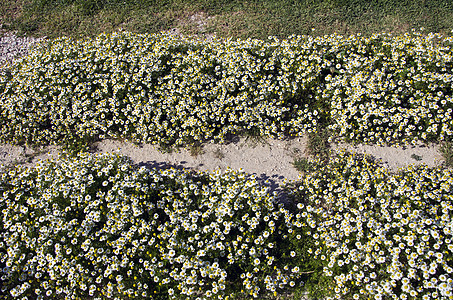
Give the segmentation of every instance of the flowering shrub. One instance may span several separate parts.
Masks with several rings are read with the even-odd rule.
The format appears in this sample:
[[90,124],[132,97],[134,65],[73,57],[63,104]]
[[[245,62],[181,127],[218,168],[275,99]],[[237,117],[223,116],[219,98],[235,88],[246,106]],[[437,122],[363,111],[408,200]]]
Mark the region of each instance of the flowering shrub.
[[108,137],[129,139],[138,143],[151,143],[163,146],[183,146],[208,140],[223,141],[227,135],[248,132],[259,135],[279,138],[316,131],[318,127],[329,128],[339,137],[373,143],[384,143],[441,140],[453,137],[451,75],[453,57],[451,53],[452,38],[433,34],[422,36],[416,32],[396,37],[386,34],[376,34],[371,37],[333,35],[321,37],[293,36],[281,41],[274,38],[267,41],[252,39],[235,41],[218,39],[208,42],[199,39],[178,37],[167,34],[142,35],[124,32],[103,34],[94,39],[73,40],[61,38],[37,49],[0,74],[0,138],[2,142],[36,144],[65,143],[73,146]]
[[[311,266],[325,282],[332,282],[330,293],[331,298],[345,297],[355,299],[395,299],[451,299],[453,286],[452,272],[453,200],[452,192],[453,182],[452,169],[430,169],[425,166],[412,167],[402,170],[397,174],[390,174],[367,156],[347,153],[340,153],[331,159],[328,165],[320,165],[317,171],[307,175],[293,192],[294,216],[289,236],[294,248],[306,249],[307,253],[295,253],[302,256],[312,255]],[[300,264],[301,268],[306,268],[305,264]]]
[[325,165],[318,158],[316,170],[288,187],[290,200],[286,209],[267,188],[259,186],[253,177],[234,171],[205,174],[173,169],[155,170],[134,167],[124,158],[111,154],[96,155],[80,154],[74,158],[43,162],[32,168],[20,166],[4,169],[1,174],[0,201],[2,230],[0,240],[1,292],[11,298],[89,297],[100,298],[173,298],[183,296],[198,298],[226,298],[233,294],[257,297],[264,294],[306,289],[316,296],[385,299],[403,297],[407,299],[450,299],[453,286],[451,259],[452,255],[452,171],[448,169],[429,169],[425,166],[411,167],[396,174],[390,174],[367,156],[340,152]]
[[129,298],[171,298],[182,295],[206,298],[224,298],[233,293],[245,294],[256,297],[265,292],[279,292],[293,279],[297,279],[299,274],[287,272],[288,266],[278,263],[282,255],[277,243],[285,222],[289,220],[288,211],[275,203],[275,197],[265,188],[258,186],[256,181],[239,172],[231,171],[225,173],[199,174],[172,169],[162,170],[136,169],[124,158],[114,155],[96,155],[80,154],[75,159],[54,161],[40,164],[34,168],[17,167],[2,173],[0,186],[3,229],[1,233],[0,261],[3,266],[1,292],[11,298],[35,297],[39,299],[63,296],[68,299],[72,297]]

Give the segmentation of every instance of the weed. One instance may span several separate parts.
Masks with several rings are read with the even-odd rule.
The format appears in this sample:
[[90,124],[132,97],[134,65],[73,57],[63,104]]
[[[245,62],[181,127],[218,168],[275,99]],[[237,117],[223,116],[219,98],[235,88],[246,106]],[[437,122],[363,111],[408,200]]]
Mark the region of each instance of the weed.
[[252,130],[247,130],[243,132],[243,136],[245,137],[245,141],[243,142],[242,146],[246,144],[251,147],[254,148],[258,146],[258,145],[262,145],[266,144],[269,145],[269,144],[264,136],[260,135],[259,129],[256,129]]
[[326,129],[318,129],[318,130],[309,134],[307,149],[310,155],[321,158],[324,160],[328,160],[329,158],[329,150],[330,146],[328,140],[329,140],[330,132]]
[[175,150],[175,148],[167,144],[163,143],[162,143],[158,145],[158,148],[159,152],[163,153],[167,153],[169,154],[174,152]]
[[315,170],[315,164],[309,161],[309,159],[302,157],[298,158],[295,158],[293,162],[292,163],[293,165],[298,171],[307,173]]
[[222,149],[218,148],[213,152],[215,158],[216,158],[220,160],[222,160],[225,156],[225,154],[220,150]]
[[198,144],[194,144],[190,146],[189,147],[189,151],[191,156],[196,157],[205,153],[205,152],[202,145],[197,143]]
[[445,161],[446,166],[451,167],[453,167],[453,141],[447,141],[441,144],[440,151]]
[[417,161],[423,160],[422,159],[422,157],[418,155],[414,154],[413,155],[412,153],[411,158],[416,160]]

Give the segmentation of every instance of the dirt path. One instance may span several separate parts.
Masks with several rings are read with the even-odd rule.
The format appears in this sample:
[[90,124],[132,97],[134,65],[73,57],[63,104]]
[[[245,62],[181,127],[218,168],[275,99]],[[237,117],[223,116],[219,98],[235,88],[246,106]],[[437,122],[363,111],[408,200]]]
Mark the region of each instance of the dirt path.
[[[159,151],[156,146],[150,145],[137,146],[129,142],[121,142],[113,140],[106,140],[95,143],[96,152],[102,153],[119,151],[122,155],[128,156],[135,164],[157,167],[165,167],[188,168],[196,170],[211,171],[219,168],[222,172],[228,168],[237,169],[241,168],[248,173],[256,175],[264,180],[268,179],[275,183],[281,183],[286,180],[298,180],[299,173],[293,166],[294,159],[300,157],[307,157],[307,137],[289,140],[264,139],[260,141],[247,140],[246,138],[241,138],[229,144],[206,144],[200,149],[189,150],[184,149],[167,153]],[[333,152],[343,149],[372,155],[376,158],[382,160],[383,165],[393,172],[410,164],[419,164],[424,163],[431,167],[442,163],[443,159],[438,149],[438,145],[399,147],[383,147],[368,145],[353,146],[345,143],[330,145]],[[39,160],[44,160],[48,158],[57,157],[60,149],[54,146],[46,147],[36,151],[29,148],[0,144],[0,163],[4,165],[10,164],[16,161],[31,166]]]

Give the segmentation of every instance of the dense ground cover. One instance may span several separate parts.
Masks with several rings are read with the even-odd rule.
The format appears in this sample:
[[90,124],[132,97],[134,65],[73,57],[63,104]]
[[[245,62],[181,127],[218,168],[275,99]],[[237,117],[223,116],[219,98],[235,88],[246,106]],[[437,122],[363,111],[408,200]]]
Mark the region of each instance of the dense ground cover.
[[286,286],[293,277],[298,277],[299,273],[289,274],[284,271],[288,267],[278,263],[281,258],[277,231],[281,231],[289,213],[273,201],[274,197],[267,189],[259,186],[256,181],[242,173],[232,171],[225,174],[196,174],[173,169],[163,170],[136,169],[126,159],[112,155],[93,156],[86,154],[71,160],[41,164],[32,169],[20,167],[2,175],[2,246],[1,261],[3,266],[2,291],[12,297],[39,295],[46,297],[58,295],[85,297],[93,296],[100,297],[126,296],[140,299],[150,297],[165,298],[176,295],[224,296],[242,289],[256,296],[260,290],[277,291]]
[[0,74],[0,140],[4,142],[25,143],[32,145],[57,143],[72,147],[107,137],[124,138],[140,143],[154,143],[165,147],[195,144],[210,140],[223,142],[229,134],[249,134],[282,138],[299,135],[325,128],[331,130],[334,136],[367,143],[406,143],[450,140],[453,135],[452,111],[453,107],[452,80],[453,57],[450,50],[453,37],[436,34],[425,36],[415,32],[401,36],[377,34],[370,37],[333,35],[315,38],[308,36],[294,36],[284,40],[273,38],[269,41],[217,39],[209,42],[194,38],[183,38],[167,34],[138,35],[127,32],[101,34],[95,39],[72,40],[67,38],[60,38],[38,49]]
[[409,168],[398,174],[391,174],[368,157],[347,153],[340,153],[333,156],[328,164],[319,164],[316,171],[287,187],[290,201],[284,204],[267,188],[260,187],[253,177],[237,171],[206,174],[169,169],[161,170],[134,167],[127,159],[111,154],[100,155],[80,154],[76,157],[44,162],[32,168],[18,165],[1,174],[1,195],[2,227],[0,255],[2,292],[8,298],[51,298],[60,296],[82,298],[168,298],[188,296],[195,298],[262,297],[274,294],[309,292],[314,296],[337,298],[344,296],[355,299],[452,299],[452,200],[453,173],[448,169]]
[[[422,166],[391,174],[369,158],[347,153],[332,154],[329,160],[314,160],[312,170],[299,181],[286,186],[288,201],[281,203],[279,198],[245,174],[234,172],[206,174],[183,171],[137,168],[125,159],[113,155],[97,156],[79,153],[76,157],[41,164],[33,168],[19,166],[2,169],[0,180],[2,292],[10,297],[75,297],[162,298],[188,296],[201,298],[254,297],[308,290],[312,296],[361,299],[452,299],[452,170],[444,167],[429,169]],[[450,140],[452,136],[452,36],[409,34],[398,36],[376,34],[370,37],[333,35],[321,37],[294,36],[284,40],[233,40],[215,39],[211,42],[165,34],[145,35],[120,32],[81,40],[62,38],[45,45],[2,72],[0,78],[0,139],[4,142],[34,145],[65,142],[68,149],[79,150],[93,140],[109,137],[129,139],[139,143],[155,143],[165,147],[176,145],[184,146],[211,140],[222,141],[230,134],[249,134],[286,138],[327,128],[340,138],[371,143],[406,143]]]
[[305,176],[291,191],[293,195],[293,204],[297,209],[292,223],[295,227],[289,238],[294,245],[294,249],[307,249],[307,240],[298,237],[309,236],[316,241],[307,251],[313,255],[313,263],[317,262],[323,268],[322,277],[326,276],[332,278],[335,282],[331,287],[336,297],[344,296],[348,299],[451,299],[452,282],[449,275],[453,270],[450,260],[452,253],[452,194],[453,174],[451,169],[430,169],[425,166],[410,167],[392,175],[369,156],[364,156],[352,153],[340,153],[332,158],[328,165],[318,165],[316,171]]

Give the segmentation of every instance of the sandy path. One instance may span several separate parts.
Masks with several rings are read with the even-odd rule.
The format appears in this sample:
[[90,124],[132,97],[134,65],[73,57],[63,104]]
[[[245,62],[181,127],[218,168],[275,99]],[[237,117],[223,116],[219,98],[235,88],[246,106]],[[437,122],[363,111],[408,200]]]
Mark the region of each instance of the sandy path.
[[[136,164],[154,167],[166,167],[187,168],[204,171],[212,171],[216,169],[225,170],[229,168],[237,170],[242,168],[245,172],[256,175],[263,180],[269,179],[271,184],[281,183],[287,180],[298,180],[299,172],[295,169],[292,163],[296,157],[307,157],[307,138],[302,138],[284,141],[272,139],[264,139],[260,142],[241,138],[230,144],[205,144],[198,155],[191,154],[189,150],[183,149],[167,153],[159,151],[156,146],[150,145],[137,146],[132,143],[112,140],[106,140],[93,144],[96,148],[95,152],[107,153],[119,151],[120,154],[127,156]],[[444,161],[437,145],[398,147],[385,147],[366,145],[353,146],[348,144],[341,143],[331,145],[332,150],[346,149],[354,152],[370,154],[376,158],[382,160],[384,166],[393,172],[410,164],[425,164],[431,167],[439,165]],[[60,148],[53,146],[46,147],[38,151],[34,151],[29,148],[0,144],[0,164],[8,165],[16,161],[31,166],[39,160],[43,160],[57,156]],[[410,157],[414,155],[419,157]]]

